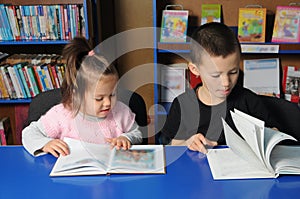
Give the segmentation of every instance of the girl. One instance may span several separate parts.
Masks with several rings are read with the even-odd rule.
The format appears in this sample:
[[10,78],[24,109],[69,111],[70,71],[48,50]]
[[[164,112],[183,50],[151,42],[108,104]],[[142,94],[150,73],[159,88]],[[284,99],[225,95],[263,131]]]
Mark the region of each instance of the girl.
[[135,122],[135,116],[126,105],[116,100],[116,87],[118,80],[118,74],[114,66],[109,64],[104,57],[94,53],[85,38],[81,37],[75,37],[70,43],[66,45],[63,51],[63,56],[66,61],[65,78],[62,84],[62,102],[51,109],[37,121],[32,123],[22,131],[22,142],[27,151],[33,155],[38,155],[42,153],[50,153],[56,157],[60,155],[69,155],[69,150],[67,145],[63,140],[64,136],[82,140],[86,142],[90,142],[102,144],[109,143],[118,149],[128,149],[131,144],[138,144],[142,142],[142,133],[139,131],[138,126]]

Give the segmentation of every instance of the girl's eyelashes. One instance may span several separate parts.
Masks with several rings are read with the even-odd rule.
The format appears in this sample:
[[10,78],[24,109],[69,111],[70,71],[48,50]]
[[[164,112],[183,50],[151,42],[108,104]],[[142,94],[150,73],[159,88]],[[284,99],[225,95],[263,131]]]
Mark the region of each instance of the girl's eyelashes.
[[103,97],[99,97],[101,98],[95,98],[96,101],[102,101],[103,99]]

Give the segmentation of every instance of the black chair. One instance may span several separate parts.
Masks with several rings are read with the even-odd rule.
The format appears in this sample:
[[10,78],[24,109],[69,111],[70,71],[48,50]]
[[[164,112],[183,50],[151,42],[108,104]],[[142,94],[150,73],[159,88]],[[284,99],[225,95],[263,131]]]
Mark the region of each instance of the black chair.
[[[147,129],[148,122],[148,118],[145,101],[138,93],[131,91],[123,89],[118,89],[117,96],[120,101],[129,106],[132,111],[137,115],[135,119],[137,123],[140,127],[140,129],[143,134],[143,144],[148,144],[148,127]],[[29,106],[28,117],[24,127],[28,126],[32,121],[36,121],[52,107],[60,103],[62,97],[61,93],[61,89],[53,89],[39,94],[33,98]]]
[[298,105],[281,98],[272,97],[268,96],[261,96],[263,102],[267,108],[270,112],[275,118],[280,125],[278,128],[283,132],[288,134],[296,138],[298,141],[297,143],[292,141],[285,141],[284,144],[295,144],[299,145],[300,143],[300,109]]

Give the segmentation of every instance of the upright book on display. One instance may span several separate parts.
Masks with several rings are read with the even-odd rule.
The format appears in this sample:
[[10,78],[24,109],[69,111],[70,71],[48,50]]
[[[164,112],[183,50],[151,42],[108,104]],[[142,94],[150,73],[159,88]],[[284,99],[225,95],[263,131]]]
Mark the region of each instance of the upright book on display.
[[283,70],[283,79],[282,84],[283,90],[285,97],[285,99],[294,103],[296,103],[300,104],[300,70],[295,66],[285,66]]
[[215,22],[221,22],[221,4],[202,4],[201,23],[201,25],[206,23]]
[[279,58],[270,58],[268,59],[256,59],[244,60],[243,62],[244,66],[243,68],[244,76],[243,85],[247,88],[258,94],[263,95],[278,97],[280,97],[280,65]]
[[296,6],[277,6],[276,11],[275,19],[272,37],[272,42],[300,42],[300,27],[299,29],[300,23],[300,7]]
[[266,12],[267,12],[266,8],[254,7],[248,7],[244,8],[239,8],[238,23],[238,37],[240,42],[265,42],[265,38],[266,18]]
[[184,9],[178,10],[168,10],[169,7],[179,6],[177,5],[168,5],[164,11],[163,9],[161,28],[160,42],[176,42],[174,43],[186,42],[187,31],[188,21],[188,10],[182,10]]

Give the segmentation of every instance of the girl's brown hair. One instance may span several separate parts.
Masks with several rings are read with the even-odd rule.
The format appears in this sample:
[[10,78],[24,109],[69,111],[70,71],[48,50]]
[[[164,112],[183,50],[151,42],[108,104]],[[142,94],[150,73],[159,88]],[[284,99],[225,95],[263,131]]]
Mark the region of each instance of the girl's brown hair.
[[66,108],[71,109],[75,115],[78,113],[81,107],[85,107],[85,101],[84,99],[86,90],[90,89],[95,87],[102,75],[114,75],[118,76],[118,73],[116,69],[113,64],[109,64],[106,59],[102,56],[98,54],[93,52],[91,46],[84,37],[76,37],[68,44],[67,44],[63,50],[63,57],[66,62],[65,73],[65,77],[61,87],[62,91],[62,102]]

